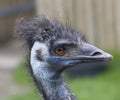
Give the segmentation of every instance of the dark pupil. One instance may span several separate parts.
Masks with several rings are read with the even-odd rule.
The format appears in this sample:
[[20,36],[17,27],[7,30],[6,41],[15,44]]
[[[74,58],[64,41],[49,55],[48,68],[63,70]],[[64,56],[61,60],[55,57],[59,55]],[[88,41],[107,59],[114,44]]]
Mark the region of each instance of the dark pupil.
[[60,52],[62,51],[62,48],[60,48],[56,49]]

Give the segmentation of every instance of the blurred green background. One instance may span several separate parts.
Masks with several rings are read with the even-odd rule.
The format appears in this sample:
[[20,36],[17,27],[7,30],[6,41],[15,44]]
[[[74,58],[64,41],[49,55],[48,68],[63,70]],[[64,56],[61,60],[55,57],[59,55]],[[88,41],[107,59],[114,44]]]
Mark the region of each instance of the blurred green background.
[[75,94],[79,100],[120,100],[120,91],[119,93],[120,87],[120,9],[120,0],[15,0],[1,0],[0,3],[0,99],[3,100],[40,100],[40,96],[37,90],[28,70],[26,66],[26,62],[25,57],[26,54],[23,47],[23,42],[19,40],[14,37],[14,28],[16,20],[22,17],[27,17],[43,15],[53,19],[55,18],[59,20],[64,24],[69,25],[75,29],[85,34],[89,42],[110,53],[113,55],[114,59],[110,62],[105,65],[106,70],[100,72],[95,75],[84,75],[75,77],[71,77],[65,72],[65,79],[71,89]]

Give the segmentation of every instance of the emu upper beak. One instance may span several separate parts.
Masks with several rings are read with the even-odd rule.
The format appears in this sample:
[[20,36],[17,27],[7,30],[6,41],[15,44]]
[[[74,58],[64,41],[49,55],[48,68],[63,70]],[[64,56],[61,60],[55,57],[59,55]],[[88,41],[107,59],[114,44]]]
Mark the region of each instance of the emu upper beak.
[[100,61],[104,61],[104,62],[112,60],[113,56],[112,58],[112,55],[108,54],[110,53],[107,53],[100,49],[90,44],[86,43],[85,42],[81,48],[80,48],[82,53],[84,54],[73,57],[67,58],[61,58],[65,61],[67,61],[67,60],[73,63],[84,63],[91,62]]
[[81,51],[85,54],[81,55],[79,55],[76,57],[72,59],[76,60],[74,59],[79,60],[82,62],[90,62],[95,61],[93,62],[98,61],[108,61],[112,60],[113,56],[112,58],[112,55],[111,55],[96,47],[92,45],[85,43],[84,42],[83,48],[82,46]]

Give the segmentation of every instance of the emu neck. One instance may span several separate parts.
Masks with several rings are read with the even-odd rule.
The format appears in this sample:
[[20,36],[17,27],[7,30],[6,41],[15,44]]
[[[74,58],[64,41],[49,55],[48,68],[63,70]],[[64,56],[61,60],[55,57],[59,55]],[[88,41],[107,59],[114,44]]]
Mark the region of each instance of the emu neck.
[[[31,50],[30,59],[31,68],[33,73],[33,76],[37,85],[38,88],[42,95],[44,99],[45,100],[76,100],[74,96],[70,91],[65,83],[61,74],[58,74],[52,66],[53,65],[48,64],[46,59],[49,55],[48,48],[45,44],[39,42],[35,42]],[[37,59],[36,55],[41,55],[42,58],[43,56],[43,60],[41,61]],[[42,54],[37,54],[36,50],[42,51],[40,53]]]
[[57,79],[52,79],[48,77],[49,72],[47,73],[46,74],[46,70],[43,69],[45,68],[41,68],[39,74],[34,76],[36,81],[37,86],[44,99],[45,100],[76,100],[73,94],[71,93],[66,84],[64,81],[62,76]]

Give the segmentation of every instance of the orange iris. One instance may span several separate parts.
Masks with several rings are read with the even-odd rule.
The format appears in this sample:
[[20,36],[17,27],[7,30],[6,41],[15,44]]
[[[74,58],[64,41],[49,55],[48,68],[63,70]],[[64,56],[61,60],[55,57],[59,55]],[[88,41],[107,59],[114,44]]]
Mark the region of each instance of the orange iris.
[[64,54],[62,53],[66,50],[65,49],[64,47],[59,47],[55,49],[55,53],[58,55]]

